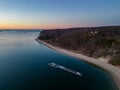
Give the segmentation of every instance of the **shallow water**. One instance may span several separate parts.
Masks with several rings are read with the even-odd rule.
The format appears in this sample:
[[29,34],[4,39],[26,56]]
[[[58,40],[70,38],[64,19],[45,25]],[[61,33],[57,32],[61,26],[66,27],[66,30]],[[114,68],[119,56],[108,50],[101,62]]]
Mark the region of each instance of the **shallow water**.
[[[37,38],[39,34],[39,32],[30,32],[10,31],[2,31],[4,32],[0,32],[0,90],[69,90],[117,90],[116,86],[113,80],[110,75],[104,71],[98,68],[84,62],[72,57],[62,54],[51,49],[42,44],[35,41],[35,38]],[[51,61],[64,66],[70,69],[78,71],[82,73],[84,75],[81,77],[77,76],[73,74],[67,72],[63,70],[53,68],[53,67],[48,66],[48,65]]]

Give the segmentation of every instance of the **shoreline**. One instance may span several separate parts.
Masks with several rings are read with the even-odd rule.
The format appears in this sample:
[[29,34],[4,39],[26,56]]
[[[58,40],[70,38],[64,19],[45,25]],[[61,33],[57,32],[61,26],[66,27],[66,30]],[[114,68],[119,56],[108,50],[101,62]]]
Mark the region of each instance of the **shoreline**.
[[100,68],[109,73],[112,77],[115,82],[115,83],[117,86],[118,90],[120,90],[120,68],[117,67],[107,63],[99,61],[99,60],[94,58],[83,55],[69,50],[58,47],[51,44],[50,44],[38,39],[35,39],[39,42],[41,42],[46,46],[61,53],[74,57],[79,59],[87,63],[91,64]]

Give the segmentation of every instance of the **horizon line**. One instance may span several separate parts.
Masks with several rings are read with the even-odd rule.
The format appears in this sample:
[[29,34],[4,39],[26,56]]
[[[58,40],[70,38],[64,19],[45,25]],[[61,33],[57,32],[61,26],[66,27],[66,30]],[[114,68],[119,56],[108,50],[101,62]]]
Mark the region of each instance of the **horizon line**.
[[120,26],[120,25],[103,25],[99,26],[88,26],[84,27],[86,26],[81,27],[83,26],[77,27],[72,27],[58,28],[47,28],[49,29],[45,28],[0,28],[0,30],[17,30],[15,29],[20,30],[50,30],[54,29],[52,30],[57,29],[66,29],[79,28],[91,28],[104,27],[115,27]]

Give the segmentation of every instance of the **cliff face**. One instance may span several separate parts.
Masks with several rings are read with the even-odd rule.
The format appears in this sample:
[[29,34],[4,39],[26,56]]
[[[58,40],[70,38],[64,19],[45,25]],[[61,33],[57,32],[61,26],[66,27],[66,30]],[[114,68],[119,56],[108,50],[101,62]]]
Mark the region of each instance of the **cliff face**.
[[116,65],[120,65],[120,26],[115,26],[111,27],[104,27],[88,28],[74,28],[63,30],[48,30],[42,31],[39,37],[38,38],[53,44],[56,45],[60,46],[60,47],[73,50],[86,55],[88,56],[97,58],[102,57],[109,57],[110,59],[109,63]]

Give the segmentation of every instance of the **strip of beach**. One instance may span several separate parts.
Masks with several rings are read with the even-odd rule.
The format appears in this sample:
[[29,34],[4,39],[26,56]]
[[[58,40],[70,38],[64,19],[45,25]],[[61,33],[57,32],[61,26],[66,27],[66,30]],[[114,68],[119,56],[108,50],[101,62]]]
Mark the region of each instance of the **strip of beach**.
[[48,43],[38,39],[36,39],[37,41],[42,43],[48,47],[61,53],[74,57],[84,61],[85,62],[89,63],[102,69],[109,73],[113,78],[114,79],[116,84],[118,88],[118,90],[120,90],[120,68],[107,63],[108,62],[103,62],[97,59],[86,56],[72,51],[65,49],[59,47]]

